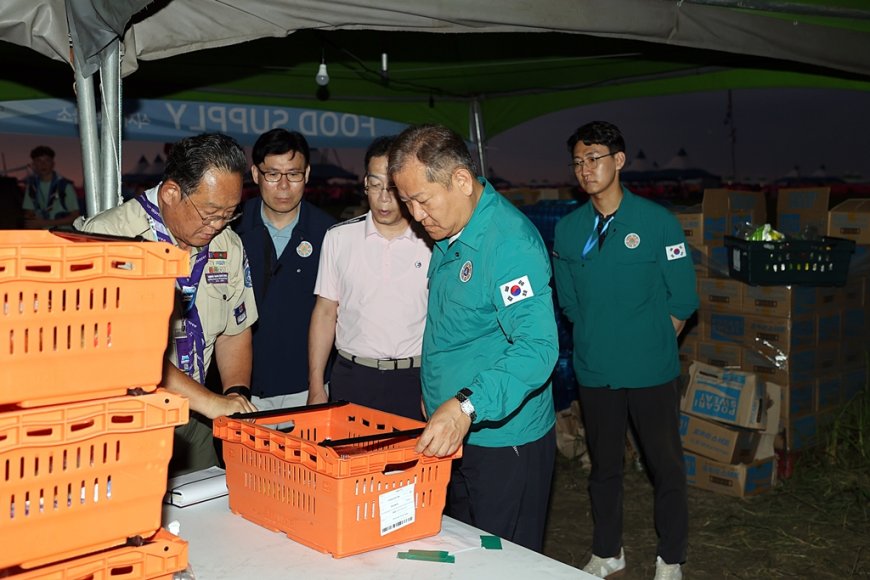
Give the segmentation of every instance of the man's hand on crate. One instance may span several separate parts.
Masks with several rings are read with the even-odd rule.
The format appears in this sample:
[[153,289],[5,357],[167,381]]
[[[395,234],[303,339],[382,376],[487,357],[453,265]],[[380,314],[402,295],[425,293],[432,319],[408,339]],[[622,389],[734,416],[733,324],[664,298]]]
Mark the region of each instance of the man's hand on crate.
[[472,423],[471,418],[462,411],[458,399],[450,398],[433,413],[420,437],[416,447],[417,452],[429,456],[444,457],[453,454],[460,446]]

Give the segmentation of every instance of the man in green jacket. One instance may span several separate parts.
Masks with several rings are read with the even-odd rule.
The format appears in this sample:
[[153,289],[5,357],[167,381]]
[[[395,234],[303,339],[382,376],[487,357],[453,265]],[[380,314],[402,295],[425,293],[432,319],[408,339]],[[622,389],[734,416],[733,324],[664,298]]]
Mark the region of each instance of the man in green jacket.
[[436,242],[428,273],[430,294],[422,351],[422,376],[423,398],[429,420],[416,449],[427,455],[443,457],[455,452],[467,435],[462,459],[455,461],[448,492],[448,512],[450,516],[534,550],[541,550],[555,456],[554,407],[549,379],[558,356],[558,339],[552,308],[550,263],[540,235],[528,219],[474,172],[473,161],[461,136],[443,126],[427,125],[406,129],[390,148],[389,172],[401,200]]
[[554,245],[555,274],[559,303],[573,325],[574,367],[579,385],[579,397],[592,464],[589,487],[594,524],[592,558],[583,571],[603,578],[626,567],[622,543],[622,477],[626,433],[629,417],[638,435],[642,454],[653,481],[655,493],[655,526],[659,535],[656,579],[681,578],[680,564],[685,561],[688,533],[687,489],[679,431],[680,373],[677,338],[686,320],[698,307],[694,269],[679,221],[666,208],[635,195],[621,186],[619,173],[625,163],[625,143],[619,128],[607,122],[595,122],[582,126],[567,140],[574,170],[582,189],[589,195],[590,201],[557,222]]

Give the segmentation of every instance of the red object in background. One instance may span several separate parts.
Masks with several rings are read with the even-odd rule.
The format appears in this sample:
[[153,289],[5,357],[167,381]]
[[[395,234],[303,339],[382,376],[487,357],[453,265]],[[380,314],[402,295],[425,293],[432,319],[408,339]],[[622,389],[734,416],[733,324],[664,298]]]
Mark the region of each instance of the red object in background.
[[777,449],[775,452],[777,459],[777,477],[780,479],[786,479],[791,477],[794,473],[794,469],[799,457],[799,452],[795,451],[788,451]]

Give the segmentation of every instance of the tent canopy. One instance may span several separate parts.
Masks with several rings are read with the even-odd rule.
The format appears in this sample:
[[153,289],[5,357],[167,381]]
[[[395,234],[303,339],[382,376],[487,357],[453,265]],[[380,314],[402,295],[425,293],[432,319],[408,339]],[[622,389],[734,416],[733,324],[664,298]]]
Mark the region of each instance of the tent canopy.
[[[103,192],[99,208],[111,207],[119,179],[110,166],[118,163],[120,90],[117,72],[129,75],[123,86],[125,97],[230,102],[325,109],[413,123],[431,121],[444,123],[475,141],[482,162],[485,137],[548,112],[597,101],[698,90],[786,86],[870,89],[870,12],[864,0],[475,0],[378,0],[347,0],[337,3],[303,0],[6,0],[0,4],[0,38],[67,65],[66,70],[36,71],[31,58],[7,57],[3,45],[4,76],[0,89],[5,98],[69,97],[72,78],[68,66],[74,53],[80,106],[86,190],[96,181],[95,124],[93,90],[82,86],[99,68],[102,85]],[[319,90],[312,80],[318,64],[325,61],[332,77],[326,90]],[[381,64],[384,53],[388,62],[384,75]]]
[[[87,75],[97,69],[99,51],[123,31],[124,96],[315,108],[367,115],[403,122],[440,121],[470,137],[470,101],[476,101],[482,114],[484,135],[492,136],[519,123],[556,110],[613,99],[723,88],[786,87],[824,87],[870,90],[870,11],[862,0],[801,0],[797,1],[705,0],[545,0],[533,3],[522,0],[445,0],[437,2],[347,0],[339,4],[294,0],[67,0],[80,64]],[[0,10],[0,38],[35,50],[59,62],[69,62],[68,31],[63,0],[6,0]],[[58,70],[35,76],[29,57],[24,74],[6,70],[0,89],[7,100],[26,92],[26,98],[69,96],[71,75]],[[313,75],[324,58],[331,78],[327,89],[318,91]],[[387,75],[381,75],[382,53],[387,55]],[[49,89],[49,78],[62,83]]]

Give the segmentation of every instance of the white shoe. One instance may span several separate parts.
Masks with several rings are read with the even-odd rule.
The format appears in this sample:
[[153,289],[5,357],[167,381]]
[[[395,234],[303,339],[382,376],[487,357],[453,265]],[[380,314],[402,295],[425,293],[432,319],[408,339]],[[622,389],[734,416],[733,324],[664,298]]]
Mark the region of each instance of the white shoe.
[[621,547],[618,557],[602,558],[593,554],[588,563],[584,566],[582,570],[587,573],[600,578],[608,578],[624,570],[626,566],[624,551]]
[[681,564],[668,564],[664,562],[660,556],[658,556],[656,562],[656,572],[654,580],[682,580]]

